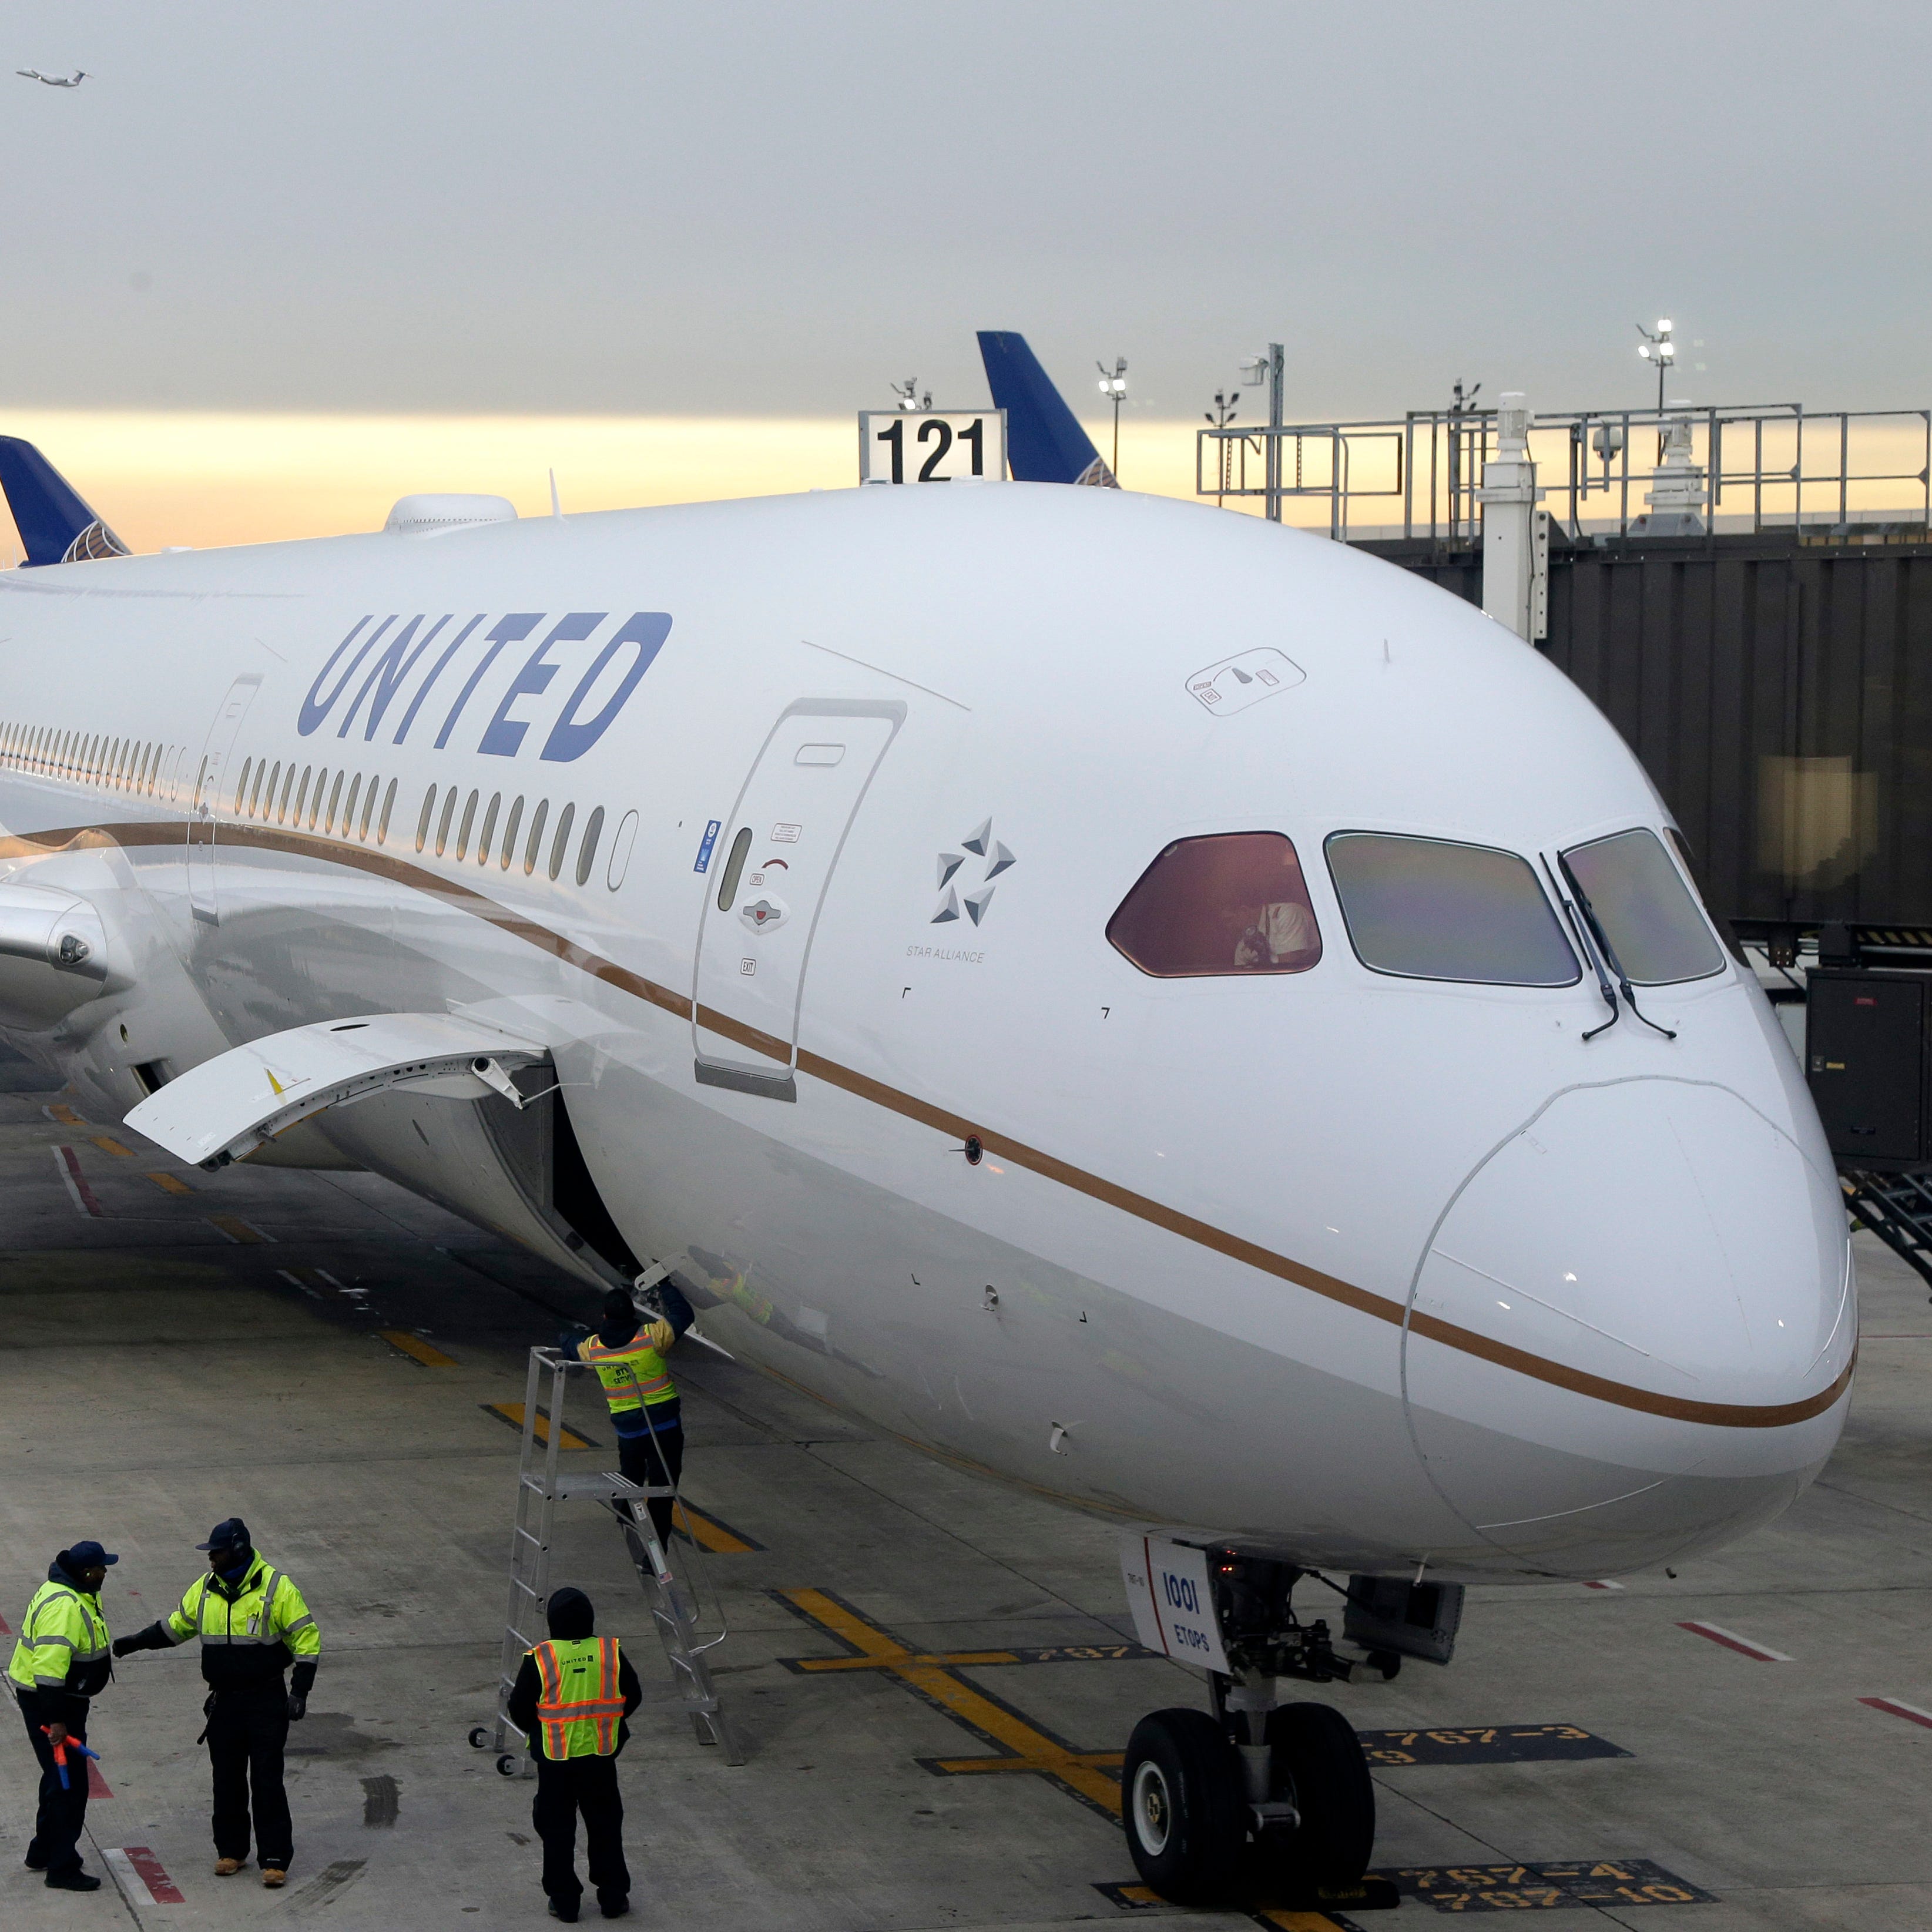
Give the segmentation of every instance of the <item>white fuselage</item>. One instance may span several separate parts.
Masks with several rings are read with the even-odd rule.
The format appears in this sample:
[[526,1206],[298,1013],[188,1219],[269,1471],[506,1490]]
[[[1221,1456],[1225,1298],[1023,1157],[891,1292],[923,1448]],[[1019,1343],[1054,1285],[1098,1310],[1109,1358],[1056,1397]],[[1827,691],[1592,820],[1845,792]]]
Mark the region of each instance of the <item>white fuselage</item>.
[[[1352,948],[1323,849],[1337,830],[1402,832],[1540,855],[1667,818],[1636,762],[1600,714],[1537,654],[1459,600],[1348,549],[1203,508],[1109,492],[1019,484],[843,493],[69,565],[0,578],[0,850],[12,881],[64,887],[102,910],[116,976],[59,1024],[10,1028],[118,1116],[141,1098],[137,1064],[178,1072],[242,1041],[349,1014],[476,1009],[543,1032],[590,1173],[630,1247],[694,1286],[708,1335],[832,1402],[965,1465],[1128,1521],[1178,1526],[1319,1564],[1468,1576],[1601,1576],[1721,1543],[1788,1504],[1830,1454],[1846,1404],[1856,1329],[1846,1229],[1832,1164],[1798,1070],[1751,976],[1737,967],[1662,987],[1612,1029],[1592,974],[1560,988],[1428,982],[1368,970]],[[1171,841],[1261,830],[1293,840],[1322,937],[1318,964],[1283,976],[1150,978],[1107,940],[1114,910]],[[394,1095],[319,1117],[340,1153],[541,1246],[468,1124],[478,1103]],[[1306,676],[1218,716],[1189,688],[1203,668],[1265,645]],[[716,892],[740,818],[755,832],[730,912]],[[550,854],[566,805],[573,829],[554,880]]]

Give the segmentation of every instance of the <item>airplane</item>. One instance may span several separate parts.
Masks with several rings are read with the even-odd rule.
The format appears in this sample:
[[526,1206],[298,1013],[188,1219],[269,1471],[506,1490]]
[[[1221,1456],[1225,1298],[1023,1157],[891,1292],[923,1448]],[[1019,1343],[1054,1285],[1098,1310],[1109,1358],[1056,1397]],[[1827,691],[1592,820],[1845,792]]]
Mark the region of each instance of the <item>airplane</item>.
[[84,70],[76,70],[71,77],[46,75],[36,70],[16,70],[18,76],[28,78],[53,87],[64,88],[77,88],[83,80],[92,76]]
[[1857,1322],[1846,1216],[1804,1080],[1766,1000],[1708,916],[1670,814],[1616,731],[1549,662],[1468,604],[1350,548],[1210,507],[1089,487],[1098,458],[1020,338],[995,333],[986,360],[1022,478],[524,519],[500,497],[405,496],[375,534],[135,557],[29,446],[0,442],[26,565],[0,578],[0,1032],[103,1110],[184,1160],[368,1168],[602,1286],[675,1279],[714,1343],[952,1464],[1113,1522],[1140,1640],[1201,1670],[1208,1708],[1156,1711],[1136,1725],[1121,1772],[1126,1844],[1146,1882],[1180,1902],[1226,1899],[1257,1868],[1318,1903],[1360,1898],[1374,1839],[1373,1790],[1352,1728],[1295,1688],[1450,1658],[1466,1586],[1596,1580],[1710,1552],[1775,1517],[1824,1466],[1847,1413]]

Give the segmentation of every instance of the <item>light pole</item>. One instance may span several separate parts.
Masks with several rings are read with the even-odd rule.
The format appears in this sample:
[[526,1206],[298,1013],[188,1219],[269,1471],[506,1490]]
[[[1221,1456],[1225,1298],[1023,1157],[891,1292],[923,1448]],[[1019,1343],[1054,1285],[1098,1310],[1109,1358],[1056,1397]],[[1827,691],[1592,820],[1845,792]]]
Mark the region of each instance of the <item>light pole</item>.
[[1111,399],[1113,410],[1113,433],[1112,470],[1118,483],[1119,466],[1118,449],[1120,410],[1127,388],[1126,374],[1128,365],[1124,358],[1117,356],[1114,367],[1110,371],[1104,363],[1096,362],[1100,375],[1099,387],[1102,393]]
[[1642,340],[1637,352],[1640,357],[1655,364],[1658,377],[1658,409],[1660,416],[1664,406],[1666,374],[1674,362],[1676,350],[1672,336],[1672,323],[1669,319],[1659,319],[1654,333],[1637,324],[1637,331]]
[[[1236,418],[1235,406],[1241,392],[1238,388],[1226,392],[1216,391],[1214,398],[1214,409],[1204,413],[1204,419],[1218,430],[1225,429]],[[1224,496],[1229,482],[1231,450],[1227,439],[1217,437],[1218,452],[1217,491],[1216,498],[1217,507],[1224,507]]]
[[[1286,346],[1280,343],[1270,344],[1266,355],[1245,358],[1240,368],[1244,378],[1252,385],[1265,380],[1268,386],[1270,429],[1278,432],[1282,426]],[[1267,437],[1264,458],[1264,514],[1268,520],[1281,521],[1282,482],[1282,439],[1277,433]]]

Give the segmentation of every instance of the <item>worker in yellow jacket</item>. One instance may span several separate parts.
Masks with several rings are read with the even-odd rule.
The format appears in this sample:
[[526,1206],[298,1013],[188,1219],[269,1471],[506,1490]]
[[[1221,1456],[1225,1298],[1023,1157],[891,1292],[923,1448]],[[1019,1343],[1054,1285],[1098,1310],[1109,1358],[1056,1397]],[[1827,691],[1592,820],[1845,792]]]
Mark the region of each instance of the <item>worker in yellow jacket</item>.
[[44,1871],[48,1888],[86,1892],[99,1888],[101,1880],[85,1871],[77,1843],[85,1826],[89,1782],[87,1760],[78,1751],[68,1752],[64,1775],[55,1754],[56,1747],[86,1742],[91,1698],[104,1688],[111,1674],[109,1630],[98,1600],[109,1567],[120,1559],[90,1539],[58,1552],[28,1606],[8,1671],[40,1771],[37,1826],[24,1858],[28,1869]]
[[577,1818],[580,1812],[585,1826],[589,1875],[604,1918],[627,1914],[630,1880],[622,1845],[622,1807],[614,1762],[627,1739],[626,1719],[641,1701],[641,1688],[633,1667],[614,1638],[596,1639],[593,1606],[583,1592],[567,1586],[551,1594],[546,1610],[550,1639],[526,1652],[506,1708],[509,1721],[526,1736],[538,1773],[532,1820],[543,1846],[542,1882],[550,1916],[568,1923],[578,1920],[583,1888],[574,1868]]
[[[215,1526],[208,1541],[196,1546],[208,1556],[208,1572],[188,1587],[179,1606],[166,1618],[113,1643],[114,1655],[176,1646],[200,1638],[202,1677],[211,1689],[204,1706],[213,1783],[213,1828],[218,1876],[232,1876],[243,1868],[250,1847],[251,1790],[255,1843],[265,1886],[284,1886],[292,1853],[292,1823],[284,1781],[284,1755],[289,1724],[304,1717],[321,1648],[319,1630],[297,1585],[255,1551],[245,1522],[232,1517]],[[283,1673],[293,1664],[292,1678],[285,1687]]]
[[[684,1455],[680,1399],[664,1358],[694,1320],[694,1310],[674,1282],[666,1279],[656,1288],[665,1314],[640,1313],[629,1290],[613,1289],[607,1294],[597,1329],[568,1330],[561,1340],[564,1351],[593,1368],[598,1377],[618,1438],[621,1474],[643,1487],[674,1487],[680,1479]],[[660,1544],[668,1541],[673,1527],[673,1506],[669,1497],[650,1498],[648,1510]]]

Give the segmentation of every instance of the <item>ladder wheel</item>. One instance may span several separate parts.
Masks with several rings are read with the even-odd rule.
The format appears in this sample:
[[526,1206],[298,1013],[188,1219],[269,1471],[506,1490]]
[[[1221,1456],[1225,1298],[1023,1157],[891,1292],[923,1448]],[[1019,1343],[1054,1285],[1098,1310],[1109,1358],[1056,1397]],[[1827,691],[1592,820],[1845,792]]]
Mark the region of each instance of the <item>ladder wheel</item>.
[[513,1778],[518,1775],[520,1768],[516,1756],[506,1752],[497,1757],[496,1767],[500,1774],[506,1778]]
[[480,1750],[487,1748],[490,1740],[490,1732],[488,1726],[479,1726],[472,1729],[468,1734],[468,1742],[472,1748]]

